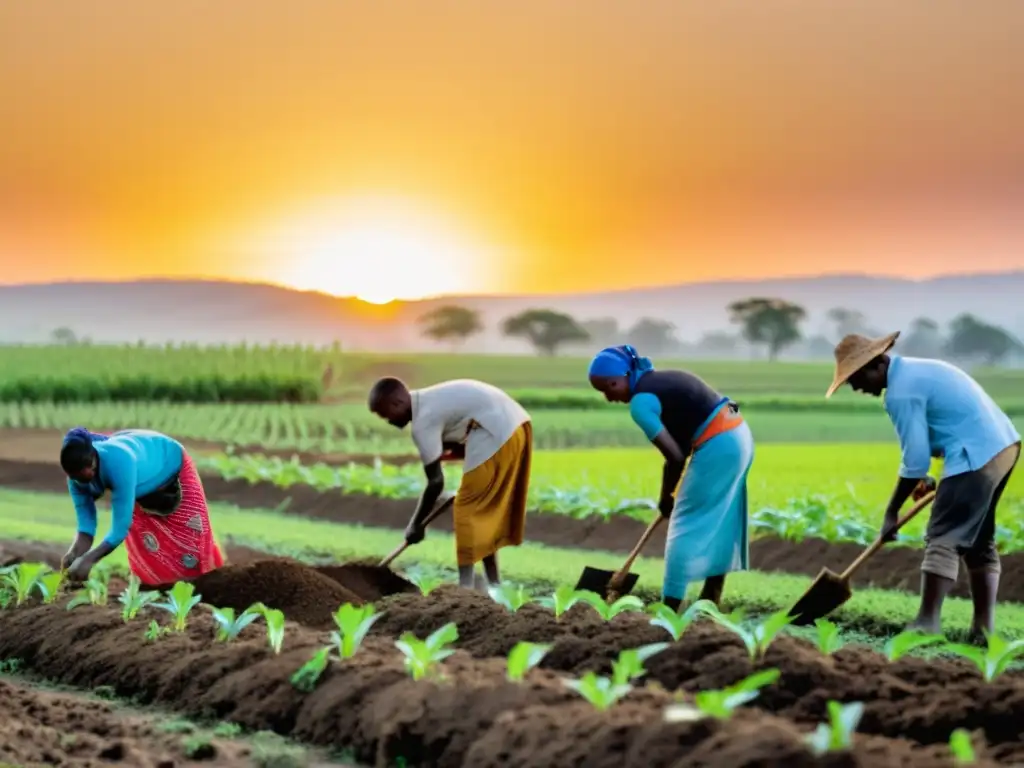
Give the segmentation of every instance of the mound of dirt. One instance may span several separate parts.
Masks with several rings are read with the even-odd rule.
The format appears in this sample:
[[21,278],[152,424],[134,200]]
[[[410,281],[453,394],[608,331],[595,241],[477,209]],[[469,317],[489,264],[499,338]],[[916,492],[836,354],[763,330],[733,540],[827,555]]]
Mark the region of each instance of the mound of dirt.
[[366,600],[333,579],[304,564],[288,558],[272,558],[239,565],[228,565],[194,579],[195,593],[201,595],[203,602],[216,607],[230,607],[239,612],[260,601],[270,608],[281,610],[288,619],[313,628],[327,628],[333,626],[332,616],[340,605],[347,603],[362,605]]
[[415,584],[399,575],[389,568],[378,565],[374,559],[366,561],[356,561],[335,565],[314,567],[317,572],[335,581],[367,602],[377,601],[387,596],[405,593],[419,594],[419,589]]

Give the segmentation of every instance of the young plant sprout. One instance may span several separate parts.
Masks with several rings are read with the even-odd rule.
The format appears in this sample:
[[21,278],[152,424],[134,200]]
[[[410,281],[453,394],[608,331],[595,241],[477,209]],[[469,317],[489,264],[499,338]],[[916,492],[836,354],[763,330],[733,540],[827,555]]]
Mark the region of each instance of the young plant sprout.
[[15,605],[20,606],[28,599],[33,589],[37,584],[44,571],[49,569],[44,563],[27,563],[23,562],[15,566],[10,570],[4,573],[2,577],[4,585],[11,590],[14,596]]
[[108,590],[107,581],[101,576],[92,576],[85,583],[84,589],[78,591],[75,596],[69,602],[66,607],[67,610],[71,610],[82,605],[92,604],[93,605],[106,605],[108,602]]
[[664,629],[670,634],[674,641],[678,641],[703,607],[698,602],[691,605],[685,612],[680,613],[661,602],[655,603],[647,607],[647,611],[655,616],[649,621],[653,626],[658,626]]
[[64,573],[61,571],[51,571],[42,575],[38,580],[36,585],[42,595],[44,604],[50,604],[55,601],[64,582]]
[[285,632],[285,617],[283,613],[280,609],[271,609],[258,603],[259,609],[254,606],[248,610],[258,610],[263,616],[266,624],[268,643],[275,654],[280,654],[283,644]]
[[777,669],[773,668],[760,671],[731,686],[721,690],[703,691],[696,694],[695,699],[696,706],[704,713],[717,719],[727,719],[731,717],[735,709],[754,700],[759,696],[761,690],[779,679],[781,672]]
[[975,763],[977,758],[973,746],[970,734],[966,729],[960,728],[953,731],[950,736],[949,743],[950,751],[957,765],[967,765]]
[[424,640],[420,640],[411,632],[404,632],[395,644],[405,657],[404,661],[405,667],[414,680],[420,680],[433,673],[437,664],[453,654],[455,650],[446,647],[458,639],[458,630],[455,622],[449,622],[431,634]]
[[351,658],[358,650],[374,623],[382,617],[383,613],[376,612],[374,606],[369,603],[362,606],[357,606],[347,603],[339,607],[333,617],[338,630],[331,634],[332,642],[337,646],[339,657],[343,659]]
[[525,604],[530,601],[530,596],[523,585],[514,585],[510,583],[503,583],[498,585],[490,586],[488,592],[492,599],[504,607],[510,612],[514,613],[520,609]]
[[261,613],[251,607],[247,609],[236,617],[234,609],[230,607],[212,609],[212,615],[217,626],[217,640],[221,642],[228,642],[238,637],[242,630],[258,619]]
[[167,611],[174,617],[173,632],[183,632],[186,626],[188,614],[201,600],[201,595],[194,595],[194,585],[190,582],[180,581],[175,583],[167,594],[165,602],[153,603],[153,607]]
[[604,711],[608,709],[633,689],[629,683],[617,683],[611,678],[599,676],[591,670],[577,680],[563,680],[564,684],[584,698],[597,710]]
[[642,611],[644,607],[643,603],[638,597],[630,595],[623,596],[610,604],[600,595],[594,592],[583,590],[578,593],[579,599],[594,608],[604,621],[609,621],[621,613],[632,611]]
[[669,643],[662,642],[647,645],[632,649],[625,649],[621,651],[617,659],[612,662],[612,679],[615,684],[630,684],[645,673],[644,662],[648,659],[669,647]]
[[818,650],[825,656],[831,655],[842,647],[843,643],[836,624],[826,619],[820,618],[815,621],[817,632],[816,638]]
[[514,682],[518,682],[523,680],[526,672],[537,665],[551,648],[551,644],[539,644],[520,641],[510,651],[507,661],[507,679]]
[[129,579],[127,588],[120,593],[118,600],[123,606],[122,613],[122,618],[125,623],[135,618],[140,610],[147,605],[152,604],[161,599],[162,595],[156,591],[141,591],[141,581],[136,575],[132,574]]
[[171,629],[162,626],[155,620],[151,620],[145,633],[144,632],[144,637],[147,641],[152,642],[158,639],[162,636],[170,633]]
[[939,634],[927,634],[914,630],[907,630],[891,638],[885,645],[885,653],[889,661],[895,661],[913,650],[946,641],[944,636]]
[[1008,641],[998,635],[986,633],[987,641],[987,648],[983,649],[963,644],[946,644],[943,649],[973,662],[978,668],[986,682],[990,682],[1003,673],[1014,660],[1024,653],[1024,640]]
[[741,614],[724,615],[711,601],[698,601],[705,604],[699,609],[717,623],[738,635],[743,642],[752,661],[762,658],[776,637],[792,620],[787,609],[769,615],[761,624],[748,631],[740,622]]
[[852,739],[863,714],[864,706],[862,702],[855,702],[843,705],[838,702],[829,700],[828,705],[829,722],[819,724],[816,730],[807,736],[807,741],[812,751],[818,756],[831,752],[847,750],[852,746]]
[[314,690],[320,678],[328,665],[331,645],[320,649],[298,670],[291,676],[290,683],[298,690],[308,693]]
[[571,586],[567,585],[560,585],[551,596],[539,598],[537,602],[541,605],[552,610],[556,619],[560,619],[563,614],[570,609],[582,599],[583,593],[576,590]]

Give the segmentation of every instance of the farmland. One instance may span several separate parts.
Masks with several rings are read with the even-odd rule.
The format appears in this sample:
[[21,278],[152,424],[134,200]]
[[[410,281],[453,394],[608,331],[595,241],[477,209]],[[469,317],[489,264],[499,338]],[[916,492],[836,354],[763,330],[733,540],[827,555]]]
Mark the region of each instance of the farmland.
[[[663,529],[633,568],[641,580],[633,596],[613,609],[571,589],[583,565],[616,569],[653,514],[661,463],[622,408],[606,404],[585,386],[586,359],[349,355],[337,348],[0,347],[0,476],[0,567],[7,566],[0,589],[0,655],[25,672],[155,705],[196,722],[189,732],[211,743],[226,765],[261,748],[243,735],[267,730],[303,743],[287,765],[314,759],[377,766],[678,765],[684,752],[694,764],[737,765],[787,762],[797,765],[945,765],[976,751],[979,765],[1019,763],[1024,681],[1013,660],[1024,645],[998,645],[1024,636],[1024,605],[1003,603],[989,652],[962,646],[972,613],[962,578],[944,609],[946,639],[899,635],[915,611],[922,519],[908,526],[900,546],[886,547],[862,571],[853,598],[830,618],[836,623],[802,630],[778,622],[822,565],[841,570],[873,537],[900,458],[880,401],[840,393],[832,402],[821,398],[832,372],[829,364],[656,362],[693,369],[740,401],[758,442],[750,484],[751,572],[729,576],[722,615],[705,607],[675,618],[658,608]],[[386,574],[360,563],[377,559],[395,546],[423,482],[407,436],[366,413],[365,391],[374,378],[389,373],[421,386],[457,376],[480,378],[507,388],[532,411],[536,433],[526,544],[501,553],[506,586],[487,595],[453,588],[451,521],[443,519]],[[125,557],[119,549],[83,590],[55,589],[59,559],[72,533],[73,516],[55,460],[61,431],[81,423],[99,431],[138,426],[166,431],[184,442],[198,463],[229,565],[188,585],[161,586],[162,597],[144,598],[126,582]],[[1003,598],[1024,603],[1024,482],[1018,474],[1007,488],[996,534],[1004,557]],[[1009,413],[1024,416],[1023,377],[1016,372],[982,371],[978,377]],[[181,754],[184,742],[159,737],[137,749]],[[218,720],[244,730],[241,739],[216,736]],[[449,490],[459,483],[458,464],[445,466]],[[81,637],[95,638],[87,655],[74,650]]]

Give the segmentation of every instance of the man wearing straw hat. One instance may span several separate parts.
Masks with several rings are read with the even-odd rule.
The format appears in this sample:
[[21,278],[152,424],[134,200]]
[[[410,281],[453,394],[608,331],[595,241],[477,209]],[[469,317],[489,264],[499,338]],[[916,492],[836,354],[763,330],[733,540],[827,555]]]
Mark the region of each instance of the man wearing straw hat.
[[897,432],[903,454],[898,479],[887,508],[881,534],[886,541],[895,540],[897,515],[912,493],[917,499],[936,485],[928,474],[932,458],[943,458],[943,469],[926,532],[919,617],[908,628],[940,634],[942,601],[956,582],[961,556],[968,570],[974,611],[972,636],[993,632],[1000,563],[994,540],[996,507],[1020,454],[1021,438],[1013,424],[975,380],[959,368],[942,361],[904,357],[889,352],[899,335],[898,331],[877,340],[854,334],[845,336],[835,348],[835,376],[826,398],[847,382],[853,390],[878,397],[885,391],[884,407]]

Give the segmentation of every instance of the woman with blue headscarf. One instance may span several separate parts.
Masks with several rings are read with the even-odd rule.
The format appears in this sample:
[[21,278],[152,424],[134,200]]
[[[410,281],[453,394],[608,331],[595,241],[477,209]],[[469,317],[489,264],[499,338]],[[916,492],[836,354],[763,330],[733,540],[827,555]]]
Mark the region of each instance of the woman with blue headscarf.
[[606,348],[596,355],[589,368],[590,384],[610,402],[629,403],[631,417],[665,458],[658,509],[670,521],[666,541],[663,601],[677,611],[690,582],[704,581],[700,598],[719,603],[727,573],[748,568],[747,477],[754,455],[753,437],[736,404],[692,373],[677,370],[655,371],[650,359],[640,356],[631,345]]
[[[79,426],[66,433],[59,456],[77,516],[77,536],[61,564],[73,581],[85,581],[93,566],[124,542],[130,570],[145,584],[153,586],[191,579],[223,565],[224,559],[212,533],[203,486],[192,460],[179,442],[158,432],[146,430],[123,430],[110,435],[97,434]],[[108,534],[93,548],[97,525],[96,500],[110,491],[112,520]]]

